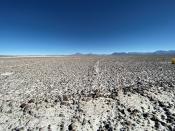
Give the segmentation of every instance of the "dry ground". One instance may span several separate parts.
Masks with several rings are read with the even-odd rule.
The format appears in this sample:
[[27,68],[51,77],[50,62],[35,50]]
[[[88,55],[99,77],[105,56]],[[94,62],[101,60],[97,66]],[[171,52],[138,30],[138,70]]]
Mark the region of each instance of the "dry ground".
[[118,131],[137,130],[135,131],[146,130],[150,131],[153,130],[175,130],[175,65],[171,64],[171,59],[167,57],[146,56],[140,57],[127,56],[123,57],[66,57],[20,58],[0,58],[0,130],[31,131],[62,131],[70,130],[75,131]]

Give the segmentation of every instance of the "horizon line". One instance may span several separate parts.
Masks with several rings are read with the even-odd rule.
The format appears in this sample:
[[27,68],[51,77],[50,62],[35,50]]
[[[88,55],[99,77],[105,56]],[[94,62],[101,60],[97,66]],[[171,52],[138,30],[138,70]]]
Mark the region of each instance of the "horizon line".
[[133,54],[131,53],[136,54],[149,54],[159,52],[171,52],[175,53],[175,50],[157,50],[153,51],[122,51],[118,52],[116,51],[117,52],[105,53],[91,53],[93,52],[85,53],[78,52],[67,54],[0,54],[0,56],[63,56],[78,55],[111,55],[115,53],[122,54]]

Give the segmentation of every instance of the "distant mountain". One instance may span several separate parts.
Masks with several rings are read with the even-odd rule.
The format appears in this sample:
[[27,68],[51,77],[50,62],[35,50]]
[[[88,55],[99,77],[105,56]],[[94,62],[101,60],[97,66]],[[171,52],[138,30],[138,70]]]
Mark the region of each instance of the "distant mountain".
[[10,55],[0,55],[0,57],[14,57],[16,56]]
[[72,56],[83,56],[85,54],[79,53],[74,53],[76,54],[72,54]]
[[160,51],[156,51],[152,54],[163,55],[175,55],[175,50],[171,50],[167,51],[159,50]]
[[127,55],[175,55],[175,50],[167,50],[169,51],[157,50],[159,51],[151,52],[115,52],[110,55],[114,56]]
[[115,52],[110,55],[115,55],[113,56],[118,55],[127,55],[129,53],[123,52]]
[[157,50],[159,51],[151,52],[115,52],[111,54],[93,54],[91,53],[87,54],[77,53],[70,55],[73,56],[109,56],[107,55],[114,56],[119,56],[134,55],[175,55],[175,50],[170,50],[166,51],[162,50]]
[[76,53],[71,55],[72,56],[96,56],[100,55],[100,56],[105,54],[95,54],[91,53],[85,54],[80,53]]

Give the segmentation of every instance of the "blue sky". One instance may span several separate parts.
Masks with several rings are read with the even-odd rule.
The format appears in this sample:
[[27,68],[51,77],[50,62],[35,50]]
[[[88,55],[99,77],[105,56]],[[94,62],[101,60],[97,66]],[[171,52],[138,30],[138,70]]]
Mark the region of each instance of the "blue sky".
[[0,54],[30,55],[45,54],[70,54],[78,52],[85,53],[92,53],[105,54],[115,52],[149,52],[157,50],[171,50],[175,49],[175,0],[99,0],[0,0]]

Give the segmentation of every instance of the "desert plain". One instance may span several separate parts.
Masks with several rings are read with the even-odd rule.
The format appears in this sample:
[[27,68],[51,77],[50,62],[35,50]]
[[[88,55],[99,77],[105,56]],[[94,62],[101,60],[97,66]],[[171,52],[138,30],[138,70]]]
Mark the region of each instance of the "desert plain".
[[170,62],[171,58],[168,56],[71,56],[67,57],[22,57],[0,58],[0,131],[85,131],[152,131],[156,130],[165,131],[171,131],[175,130],[175,65]]

